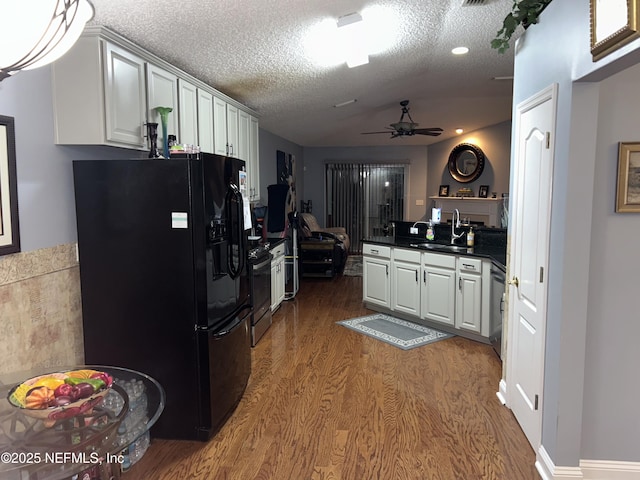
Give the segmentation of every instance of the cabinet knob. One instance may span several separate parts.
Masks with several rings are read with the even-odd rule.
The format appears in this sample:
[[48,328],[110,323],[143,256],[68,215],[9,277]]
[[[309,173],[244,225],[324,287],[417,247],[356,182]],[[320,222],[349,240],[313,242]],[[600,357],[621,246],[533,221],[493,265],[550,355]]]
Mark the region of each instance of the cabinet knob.
[[509,285],[514,285],[517,289],[519,286],[519,281],[518,277],[515,276],[510,280],[508,282]]

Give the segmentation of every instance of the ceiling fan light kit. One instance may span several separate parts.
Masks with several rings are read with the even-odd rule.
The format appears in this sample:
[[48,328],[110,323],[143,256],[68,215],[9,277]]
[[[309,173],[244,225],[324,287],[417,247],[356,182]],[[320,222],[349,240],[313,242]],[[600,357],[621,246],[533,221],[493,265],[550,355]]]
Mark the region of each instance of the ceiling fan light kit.
[[0,8],[3,18],[11,20],[4,23],[0,36],[0,44],[11,46],[0,51],[0,81],[17,72],[41,67],[56,60],[69,50],[80,36],[86,23],[93,18],[94,8],[89,0],[66,0],[28,1],[5,1]]
[[[395,123],[390,124],[387,131],[371,132],[364,132],[361,134],[381,134],[379,133],[391,134],[390,138],[394,138],[406,136],[420,135],[439,136],[443,131],[443,129],[438,127],[422,128],[416,128],[420,125],[413,121],[409,112],[408,103],[409,105],[409,100],[404,100],[400,102],[402,109],[402,113],[399,121]],[[404,121],[406,115],[409,121]]]

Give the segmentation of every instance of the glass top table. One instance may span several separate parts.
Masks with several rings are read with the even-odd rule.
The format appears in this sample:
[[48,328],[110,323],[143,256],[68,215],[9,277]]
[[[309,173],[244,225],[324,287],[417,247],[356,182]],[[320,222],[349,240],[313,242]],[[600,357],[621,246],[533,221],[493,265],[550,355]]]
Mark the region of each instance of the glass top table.
[[[148,433],[163,411],[165,403],[165,391],[157,381],[146,374],[124,368],[108,366],[82,366],[60,367],[8,374],[0,374],[0,478],[4,480],[66,480],[81,472],[91,471],[91,478],[110,479],[120,477],[120,473],[132,461],[129,457],[129,446],[138,444]],[[17,385],[33,377],[56,372],[64,372],[89,369],[107,373],[113,377],[113,384],[101,401],[87,410],[67,418],[42,420],[25,414],[25,410],[14,406],[8,400],[9,394]]]

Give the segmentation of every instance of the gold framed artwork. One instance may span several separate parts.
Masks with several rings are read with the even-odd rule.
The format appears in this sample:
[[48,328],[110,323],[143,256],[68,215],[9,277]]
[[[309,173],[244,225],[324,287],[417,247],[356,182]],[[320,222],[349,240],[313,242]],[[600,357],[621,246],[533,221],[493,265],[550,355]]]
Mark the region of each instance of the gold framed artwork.
[[18,220],[17,191],[16,160],[14,118],[0,115],[0,255],[14,253],[20,251]]
[[640,213],[640,143],[634,143],[620,142],[619,147],[616,201],[616,212],[626,213],[631,212]]
[[593,61],[598,60],[640,36],[639,29],[640,0],[590,0],[590,26],[591,50]]

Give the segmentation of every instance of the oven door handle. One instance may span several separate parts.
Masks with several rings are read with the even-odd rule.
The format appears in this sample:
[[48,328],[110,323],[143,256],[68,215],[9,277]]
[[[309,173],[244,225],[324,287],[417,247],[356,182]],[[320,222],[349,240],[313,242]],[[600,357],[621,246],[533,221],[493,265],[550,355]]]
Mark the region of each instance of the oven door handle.
[[[267,258],[266,260],[258,264],[252,264],[252,270],[258,270],[268,265],[270,266],[271,260],[273,258]],[[272,257],[271,255],[268,257]]]

